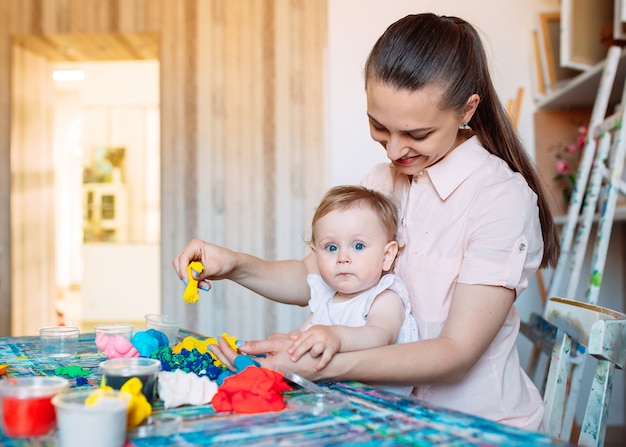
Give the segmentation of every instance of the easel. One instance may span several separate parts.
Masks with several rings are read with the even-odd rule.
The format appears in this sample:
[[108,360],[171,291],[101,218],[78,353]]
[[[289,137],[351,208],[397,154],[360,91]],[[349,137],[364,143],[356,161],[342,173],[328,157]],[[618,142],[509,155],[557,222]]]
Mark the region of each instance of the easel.
[[507,113],[511,120],[514,129],[517,129],[524,90],[523,87],[519,87],[517,91],[516,98],[514,99],[509,99],[507,102]]
[[[626,127],[622,125],[626,120],[623,106],[626,102],[626,85],[622,94],[621,103],[613,114],[607,117],[609,100],[621,54],[621,48],[613,45],[608,53],[588,128],[588,135],[582,155],[572,196],[569,203],[567,217],[561,233],[561,255],[552,276],[547,294],[541,296],[544,303],[548,297],[559,296],[593,304],[597,304],[619,192],[626,192],[626,187],[621,180],[626,152]],[[522,323],[522,331],[534,344],[527,371],[531,377],[535,377],[540,353],[553,345],[544,339],[551,334],[546,330],[545,319],[533,314],[529,323]],[[572,378],[563,421],[563,439],[569,439],[573,425],[582,371],[583,362],[579,361],[573,365]],[[577,299],[576,292],[581,279],[581,271],[593,224],[597,217],[598,225],[584,299]],[[539,284],[545,289],[542,276]]]

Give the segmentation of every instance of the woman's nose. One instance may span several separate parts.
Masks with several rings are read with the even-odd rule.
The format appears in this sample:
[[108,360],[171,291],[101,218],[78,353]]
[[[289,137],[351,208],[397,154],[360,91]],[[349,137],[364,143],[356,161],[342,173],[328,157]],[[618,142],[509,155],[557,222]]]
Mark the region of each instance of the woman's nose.
[[409,149],[406,145],[404,140],[401,136],[390,135],[387,142],[384,146],[386,150],[388,158],[391,160],[395,160],[400,158],[404,156],[408,153]]

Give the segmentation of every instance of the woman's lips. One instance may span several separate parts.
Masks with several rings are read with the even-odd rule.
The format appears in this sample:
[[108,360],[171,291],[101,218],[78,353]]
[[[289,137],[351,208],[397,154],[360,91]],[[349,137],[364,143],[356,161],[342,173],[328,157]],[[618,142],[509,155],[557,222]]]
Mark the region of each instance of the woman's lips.
[[418,157],[419,156],[415,156],[413,157],[403,158],[395,160],[394,163],[399,164],[397,165],[402,165],[404,166],[413,164]]

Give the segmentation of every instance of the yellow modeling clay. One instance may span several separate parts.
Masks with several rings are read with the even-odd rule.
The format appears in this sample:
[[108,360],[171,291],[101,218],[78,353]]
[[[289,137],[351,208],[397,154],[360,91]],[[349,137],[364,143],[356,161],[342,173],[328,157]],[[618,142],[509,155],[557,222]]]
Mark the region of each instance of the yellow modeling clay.
[[[142,388],[142,383],[140,379],[135,376],[124,383],[120,389],[120,391],[127,393],[131,396],[128,406],[127,425],[128,428],[132,428],[137,426],[152,414],[152,406],[141,392]],[[93,405],[102,396],[95,392],[85,401],[86,405]],[[107,390],[111,390],[112,388],[106,385],[103,378],[100,389]]]
[[[221,367],[225,365],[208,349],[208,345],[218,345],[217,337],[210,337],[203,340],[190,336],[188,336],[176,345],[172,347],[172,354],[179,354],[184,349],[191,352],[194,348],[201,354],[209,353],[213,359],[215,366]],[[229,336],[227,333],[223,333],[222,336],[233,350],[238,351],[237,338],[233,336]]]
[[86,399],[85,402],[86,407],[87,406],[92,406],[96,404],[100,399],[100,398],[105,396],[105,395],[102,391],[106,389],[113,389],[109,387],[104,387],[102,388],[94,390]]
[[129,393],[131,397],[128,410],[127,427],[130,428],[137,426],[152,414],[152,407],[145,397],[142,393],[142,383],[140,379],[136,377],[133,377],[126,382],[122,386],[120,390]]
[[203,269],[203,265],[199,262],[195,261],[190,263],[187,267],[188,279],[188,283],[184,293],[183,298],[186,303],[194,303],[198,301],[199,297],[198,287],[198,282],[192,274],[192,269],[200,273]]

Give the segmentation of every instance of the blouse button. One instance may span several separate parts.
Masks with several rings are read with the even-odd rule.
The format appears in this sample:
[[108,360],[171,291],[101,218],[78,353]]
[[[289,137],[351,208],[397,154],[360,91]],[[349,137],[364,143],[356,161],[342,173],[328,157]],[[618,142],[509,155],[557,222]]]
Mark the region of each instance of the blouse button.
[[525,243],[521,243],[519,246],[519,251],[522,252],[526,250],[526,245]]

